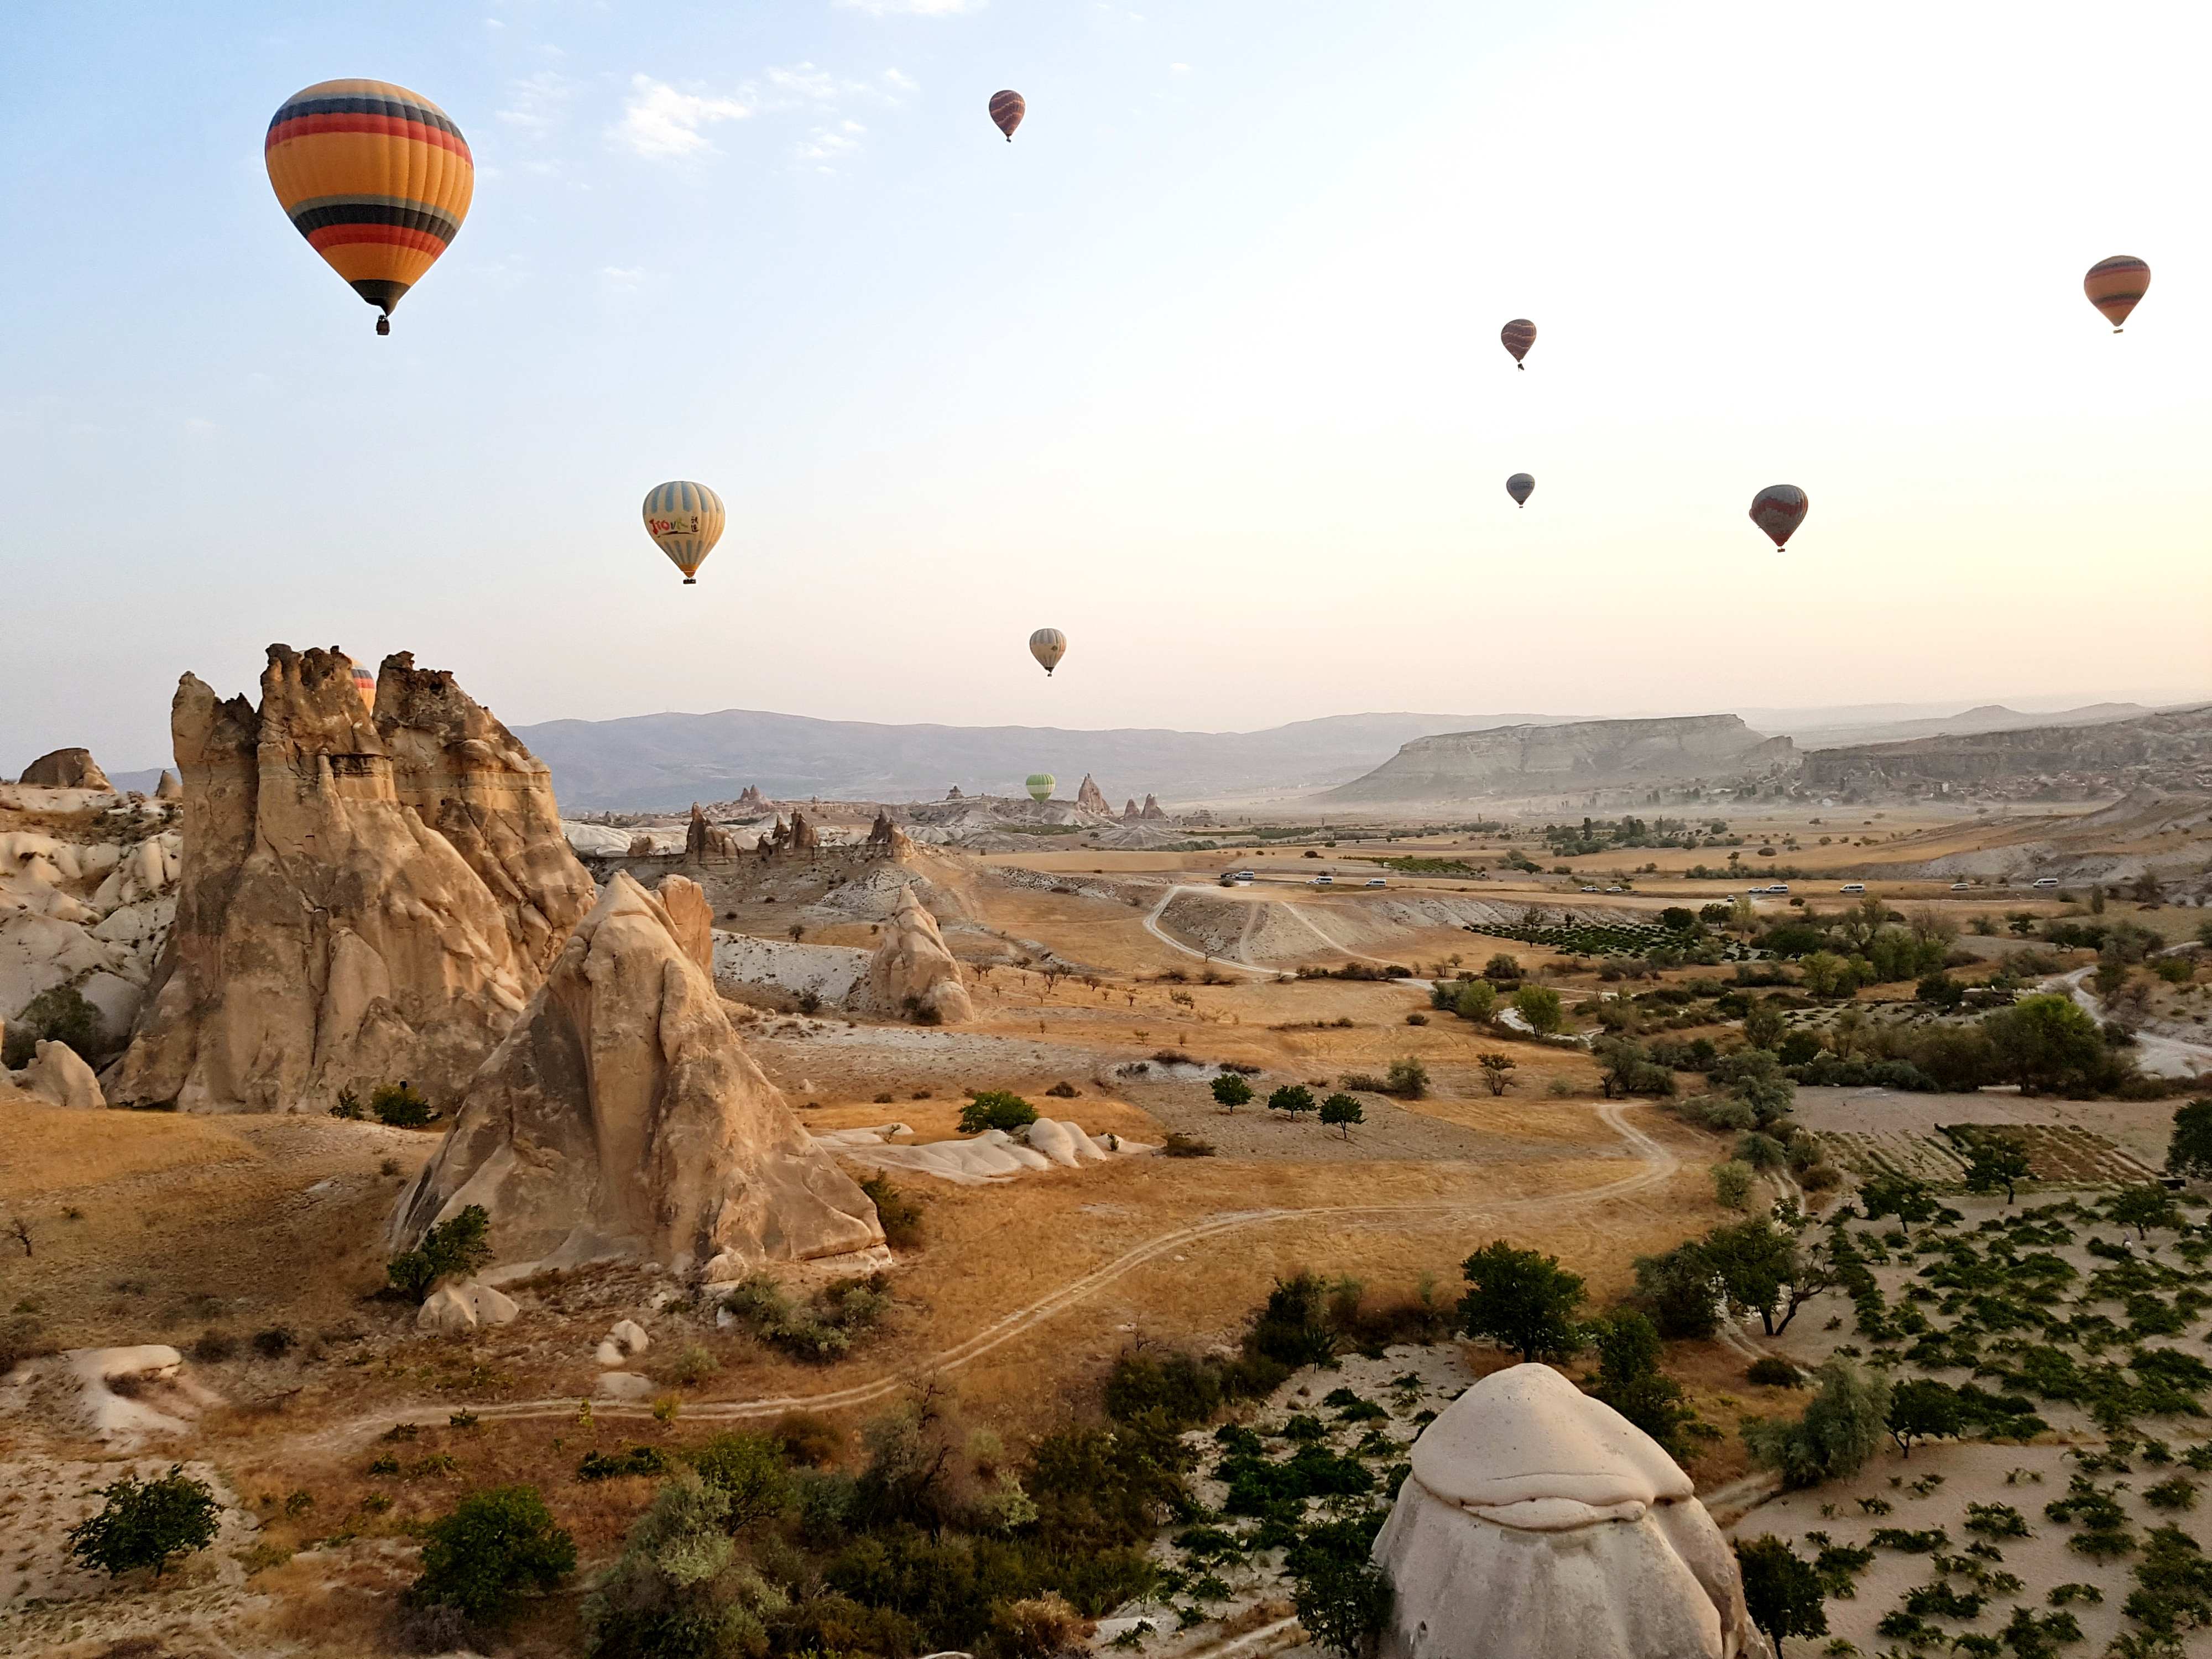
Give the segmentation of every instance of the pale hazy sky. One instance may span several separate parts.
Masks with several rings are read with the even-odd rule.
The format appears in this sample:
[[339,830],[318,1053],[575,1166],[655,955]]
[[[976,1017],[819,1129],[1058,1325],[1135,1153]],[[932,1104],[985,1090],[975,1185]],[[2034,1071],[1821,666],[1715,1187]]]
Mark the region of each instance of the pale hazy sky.
[[[2212,690],[2212,216],[2206,209],[2212,13],[2200,4],[1550,5],[966,0],[88,6],[19,0],[0,39],[0,206],[15,233],[0,290],[0,775],[64,742],[126,768],[161,762],[176,675],[250,690],[268,641],[416,652],[514,722],[744,706],[858,720],[1235,727],[1365,708],[1613,713],[2016,696],[2197,696]],[[468,135],[480,172],[466,229],[377,340],[371,316],[289,227],[262,170],[268,116],[301,85],[350,75],[397,80],[439,102]],[[639,499],[670,477],[715,486],[731,528],[690,590],[642,536]],[[2082,270],[2116,252],[2152,263],[2151,293],[2117,340],[2081,295]],[[1811,517],[1778,556],[1745,517],[1753,491],[1779,481],[1808,490]],[[1039,624],[1068,633],[1067,662],[1048,684],[1023,647]],[[1030,115],[1010,147],[984,113],[1000,86],[1026,94]],[[1522,374],[1497,343],[1501,323],[1528,315],[1542,332]],[[1539,481],[1523,512],[1502,489],[1517,469]]]

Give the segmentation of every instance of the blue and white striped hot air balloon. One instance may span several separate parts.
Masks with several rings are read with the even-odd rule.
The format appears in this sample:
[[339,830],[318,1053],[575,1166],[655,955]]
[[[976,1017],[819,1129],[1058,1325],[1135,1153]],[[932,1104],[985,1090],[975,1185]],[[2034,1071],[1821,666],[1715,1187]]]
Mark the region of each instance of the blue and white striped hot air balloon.
[[658,485],[646,495],[641,514],[647,533],[683,574],[685,585],[694,585],[696,573],[721,536],[726,520],[723,501],[711,489],[690,481],[674,481]]

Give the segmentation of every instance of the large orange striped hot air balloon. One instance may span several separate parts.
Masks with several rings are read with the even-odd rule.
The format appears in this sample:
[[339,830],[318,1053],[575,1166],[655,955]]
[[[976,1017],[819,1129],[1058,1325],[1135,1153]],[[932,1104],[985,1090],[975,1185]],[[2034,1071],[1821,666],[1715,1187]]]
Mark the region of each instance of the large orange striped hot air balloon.
[[1537,331],[1533,322],[1524,319],[1510,320],[1501,330],[1501,341],[1516,362],[1517,368],[1526,368],[1522,360],[1536,341]]
[[355,689],[371,714],[374,713],[378,687],[376,674],[364,666],[357,664],[353,666],[351,677]]
[[1748,513],[1754,524],[1771,538],[1778,550],[1784,546],[1805,518],[1810,504],[1805,492],[1796,486],[1779,484],[1766,487],[1757,493]]
[[1008,89],[999,91],[993,95],[988,105],[990,117],[1011,144],[1013,134],[1025,116],[1025,101],[1020,93]]
[[2136,304],[2143,298],[2150,281],[2150,270],[2146,261],[2132,256],[2114,256],[2097,262],[2085,276],[2084,287],[2088,300],[2113,325],[2113,332],[2118,333]]
[[468,146],[454,123],[426,98],[392,83],[370,80],[335,80],[309,87],[288,100],[270,121],[264,144],[264,161],[275,192],[295,227],[362,299],[380,309],[376,333],[390,333],[389,313],[456,236],[473,196],[473,162]]

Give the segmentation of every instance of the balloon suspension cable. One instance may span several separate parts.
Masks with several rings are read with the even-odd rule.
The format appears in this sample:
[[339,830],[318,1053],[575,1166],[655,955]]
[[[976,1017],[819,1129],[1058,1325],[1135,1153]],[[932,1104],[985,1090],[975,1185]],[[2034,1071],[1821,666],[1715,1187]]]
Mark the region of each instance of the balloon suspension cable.
[[380,337],[388,337],[392,331],[389,316],[379,316],[375,325],[375,333]]

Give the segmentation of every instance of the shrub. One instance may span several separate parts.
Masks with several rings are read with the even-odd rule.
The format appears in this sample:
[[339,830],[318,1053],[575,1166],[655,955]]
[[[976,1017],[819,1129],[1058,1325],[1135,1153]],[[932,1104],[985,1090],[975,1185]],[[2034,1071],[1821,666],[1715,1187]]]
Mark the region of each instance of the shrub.
[[1250,1352],[1284,1366],[1328,1365],[1335,1358],[1337,1337],[1327,1312],[1325,1285],[1316,1275],[1302,1272],[1288,1280],[1277,1279],[1244,1341]]
[[770,1436],[744,1433],[719,1434],[686,1455],[702,1480],[724,1501],[724,1528],[733,1532],[756,1522],[780,1515],[788,1508],[793,1499],[792,1483],[782,1446]]
[[36,1043],[42,1040],[63,1042],[88,1061],[96,1062],[107,1048],[99,1011],[73,986],[52,986],[39,993],[6,1026],[3,1064],[14,1070],[27,1066],[35,1056]]
[[959,1133],[973,1134],[995,1129],[1007,1133],[1036,1121],[1039,1113],[1024,1098],[1008,1091],[989,1091],[977,1093],[963,1106],[958,1123]]
[[1393,1060],[1388,1067],[1385,1087],[1387,1092],[1396,1097],[1411,1099],[1420,1099],[1425,1097],[1430,1079],[1425,1066],[1418,1058],[1408,1055]]
[[2189,1102],[2174,1111],[2166,1168],[2168,1174],[2186,1178],[2212,1179],[2212,1099],[2196,1099]]
[[813,1413],[799,1411],[787,1413],[777,1419],[769,1432],[789,1463],[804,1468],[822,1468],[834,1464],[842,1456],[848,1439],[844,1430],[833,1420]]
[[1520,1351],[1524,1362],[1566,1358],[1579,1350],[1583,1340],[1575,1319],[1584,1296],[1584,1280],[1559,1266],[1558,1259],[1498,1240],[1475,1252],[1463,1262],[1463,1274],[1470,1287],[1460,1304],[1461,1323],[1467,1333]]
[[421,1245],[392,1258],[387,1264],[387,1279],[393,1288],[421,1304],[442,1277],[465,1277],[490,1262],[494,1253],[489,1240],[489,1215],[481,1206],[471,1205],[452,1218],[428,1229]]
[[252,1339],[252,1346],[257,1355],[264,1358],[282,1358],[297,1346],[297,1336],[289,1327],[276,1326],[265,1328],[255,1334]]
[[625,1450],[613,1453],[589,1452],[580,1461],[576,1479],[587,1482],[637,1476],[653,1476],[665,1474],[670,1467],[666,1455],[658,1447],[642,1443],[631,1445]]
[[1697,1418],[1685,1402],[1682,1387],[1661,1370],[1662,1342],[1650,1321],[1633,1309],[1623,1309],[1592,1323],[1588,1332],[1600,1355],[1600,1369],[1585,1389],[1646,1433],[1672,1456],[1686,1454],[1685,1435]]
[[1893,1385],[1886,1419],[1888,1431],[1902,1453],[1909,1456],[1913,1443],[1923,1438],[1957,1437],[1965,1427],[1965,1413],[1957,1392],[1939,1380],[1914,1377]]
[[185,1476],[179,1465],[173,1465],[166,1475],[143,1482],[128,1474],[101,1490],[102,1508],[67,1532],[66,1553],[88,1566],[105,1570],[112,1577],[140,1567],[152,1566],[158,1579],[173,1558],[204,1549],[216,1539],[221,1508],[206,1483]]
[[1346,1659],[1354,1659],[1367,1650],[1386,1621],[1393,1596],[1392,1585],[1381,1568],[1363,1554],[1349,1558],[1335,1553],[1304,1552],[1293,1571],[1293,1601],[1300,1623],[1316,1644]]
[[1727,1208],[1741,1210],[1746,1206],[1751,1191],[1753,1176],[1751,1165],[1740,1160],[1730,1160],[1713,1166],[1711,1172],[1717,1201]]
[[1429,1018],[1426,1013],[1417,1011],[1406,1014],[1405,1023],[1411,1026],[1426,1026],[1429,1023]]
[[1751,1419],[1743,1425],[1742,1435],[1754,1461],[1781,1471],[1786,1486],[1801,1488],[1854,1474],[1873,1456],[1886,1430],[1891,1387],[1887,1381],[1841,1358],[1829,1360],[1816,1373],[1821,1383],[1798,1423]]
[[1541,1035],[1552,1035],[1560,1031],[1564,1018],[1562,1004],[1558,991],[1544,987],[1523,985],[1515,994],[1513,1000],[1515,1009],[1533,1031]]
[[190,1356],[195,1362],[209,1364],[228,1360],[236,1353],[238,1345],[235,1338],[224,1332],[209,1330],[202,1334],[189,1350]]
[[599,1659],[713,1659],[765,1651],[768,1619],[783,1611],[787,1599],[734,1555],[726,1497],[694,1474],[666,1481],[631,1529],[620,1558],[598,1578],[584,1607],[586,1650]]
[[873,1202],[888,1244],[896,1249],[917,1248],[922,1240],[922,1206],[880,1173],[866,1177],[858,1183],[863,1192]]
[[1501,1053],[1492,1052],[1481,1054],[1478,1060],[1485,1085],[1493,1097],[1502,1097],[1511,1082],[1510,1073],[1516,1068],[1516,1062],[1510,1056]]
[[1480,1024],[1488,1024],[1495,1018],[1499,996],[1495,987],[1489,980],[1475,980],[1462,982],[1453,997],[1451,1006],[1457,1017]]
[[1715,1269],[1701,1245],[1689,1242],[1658,1256],[1638,1258],[1634,1261],[1636,1303],[1650,1315],[1660,1334],[1665,1338],[1701,1340],[1711,1337],[1718,1328],[1719,1296]]
[[416,1607],[447,1606],[455,1608],[473,1625],[495,1626],[504,1624],[527,1594],[552,1590],[575,1569],[576,1553],[572,1536],[556,1524],[536,1487],[517,1485],[474,1492],[425,1528],[420,1575],[406,1594]]
[[428,1100],[404,1080],[395,1085],[380,1085],[372,1092],[369,1109],[379,1122],[387,1127],[410,1128],[427,1127],[437,1116]]
[[1754,1385],[1796,1389],[1803,1385],[1803,1375],[1797,1366],[1782,1357],[1769,1355],[1753,1361],[1747,1369],[1747,1380]]
[[1183,1158],[1210,1157],[1215,1155],[1216,1148],[1212,1144],[1179,1132],[1170,1132],[1161,1149],[1162,1155],[1169,1158]]
[[822,1364],[838,1358],[848,1351],[854,1339],[874,1328],[892,1300],[881,1274],[830,1285],[819,1291],[806,1303],[795,1304],[773,1275],[756,1273],[739,1283],[724,1299],[722,1307],[769,1345],[794,1357]]

